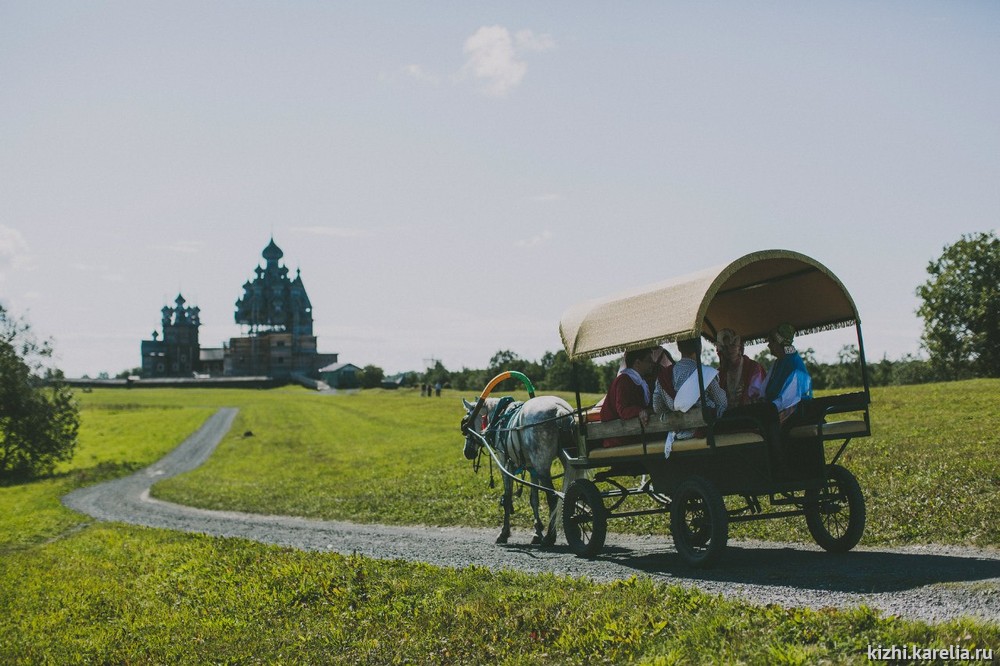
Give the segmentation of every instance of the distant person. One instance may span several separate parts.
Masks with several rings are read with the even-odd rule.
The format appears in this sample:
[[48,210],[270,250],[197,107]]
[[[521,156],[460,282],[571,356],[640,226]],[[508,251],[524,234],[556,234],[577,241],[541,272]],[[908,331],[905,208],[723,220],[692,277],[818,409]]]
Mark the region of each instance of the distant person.
[[[644,427],[648,424],[651,413],[651,385],[655,380],[657,371],[651,348],[627,351],[624,357],[624,367],[614,379],[601,406],[600,415],[601,421],[638,418]],[[633,437],[609,438],[603,441],[603,447],[615,447],[641,440],[639,436]]]
[[751,403],[762,399],[765,392],[765,370],[760,364],[745,355],[745,348],[741,336],[729,328],[724,328],[719,333],[716,340],[716,348],[719,358],[719,383],[726,394],[729,409]]
[[434,384],[435,395],[440,398],[441,393],[442,385],[440,381],[439,381]]

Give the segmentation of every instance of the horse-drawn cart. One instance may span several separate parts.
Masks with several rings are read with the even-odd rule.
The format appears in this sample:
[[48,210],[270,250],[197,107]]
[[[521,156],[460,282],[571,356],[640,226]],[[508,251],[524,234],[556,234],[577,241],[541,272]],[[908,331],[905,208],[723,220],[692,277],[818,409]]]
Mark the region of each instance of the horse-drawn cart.
[[[703,337],[713,342],[724,327],[740,332],[747,343],[762,341],[777,324],[789,321],[801,334],[853,326],[856,331],[864,388],[860,392],[828,396],[803,402],[792,427],[776,429],[761,423],[738,422],[704,407],[705,383],[700,366],[697,373],[702,402],[687,412],[656,414],[645,428],[638,420],[601,422],[590,420],[581,410],[578,448],[561,452],[565,467],[589,472],[564,488],[563,524],[569,546],[581,556],[594,556],[603,547],[608,519],[647,513],[669,513],[674,544],[684,560],[695,566],[710,566],[726,548],[729,523],[804,515],[811,535],[822,548],[836,553],[852,549],[861,538],[865,523],[865,499],[853,474],[837,463],[851,439],[870,435],[869,407],[870,396],[859,315],[844,284],[822,264],[800,253],[775,250],[749,254],[729,264],[610,298],[586,302],[566,311],[559,327],[569,359],[601,356],[666,342]],[[665,433],[696,428],[696,437],[673,442],[669,457],[665,457]],[[607,437],[637,437],[640,442],[609,448],[600,445]],[[646,508],[631,508],[640,497],[646,500]],[[622,481],[639,479],[633,486]]]
[[[562,493],[551,490],[551,479],[526,484],[563,500],[562,523],[568,544],[579,556],[594,557],[604,545],[609,519],[648,514],[668,514],[675,547],[686,562],[699,568],[713,564],[727,547],[729,523],[802,516],[818,545],[831,552],[848,551],[859,542],[865,526],[865,501],[854,475],[837,463],[851,439],[870,435],[868,378],[858,311],[845,286],[829,269],[803,254],[774,250],[749,254],[728,264],[605,299],[588,301],[567,310],[559,325],[569,360],[605,356],[668,342],[702,338],[713,341],[725,327],[738,331],[749,345],[763,340],[778,323],[789,322],[802,334],[854,326],[864,387],[861,391],[812,399],[800,404],[793,426],[777,428],[748,417],[718,416],[705,405],[706,383],[700,363],[697,374],[700,402],[686,412],[656,414],[645,426],[637,419],[601,422],[595,409],[584,410],[577,390],[576,438],[561,437],[550,455],[560,457],[566,473]],[[489,439],[487,425],[477,429],[477,417],[499,376],[470,408],[463,423],[468,458],[484,448],[500,462]],[[664,455],[667,432],[695,429],[695,437],[673,441],[669,456]],[[520,481],[501,465],[506,478],[505,531],[508,535],[509,484]],[[624,437],[634,443],[604,448],[604,439]],[[554,408],[545,424],[565,418],[566,409]],[[536,502],[536,534],[541,534]],[[523,438],[520,426],[508,429]],[[494,398],[487,407],[499,412]]]

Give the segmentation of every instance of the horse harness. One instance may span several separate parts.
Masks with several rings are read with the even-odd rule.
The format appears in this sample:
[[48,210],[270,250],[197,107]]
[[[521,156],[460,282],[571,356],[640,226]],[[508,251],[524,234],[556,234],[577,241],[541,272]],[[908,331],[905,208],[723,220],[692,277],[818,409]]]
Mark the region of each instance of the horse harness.
[[512,445],[512,437],[502,435],[521,428],[509,428],[510,424],[523,406],[525,402],[517,402],[512,396],[507,396],[500,399],[493,411],[488,418],[488,422],[484,435],[494,449],[502,452],[507,460],[512,462],[515,467],[513,474],[518,474],[524,470],[524,461],[520,450],[515,451]]

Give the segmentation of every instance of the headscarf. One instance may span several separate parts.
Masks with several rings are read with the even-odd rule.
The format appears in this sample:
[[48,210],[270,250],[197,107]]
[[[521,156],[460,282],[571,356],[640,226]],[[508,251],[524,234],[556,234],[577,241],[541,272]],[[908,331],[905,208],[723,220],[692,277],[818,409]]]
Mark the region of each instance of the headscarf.
[[724,328],[718,332],[716,341],[718,346],[727,348],[736,346],[737,348],[741,343],[741,338],[732,328]]
[[792,345],[796,332],[795,328],[791,324],[786,322],[778,325],[772,333],[776,340],[783,346],[787,347]]

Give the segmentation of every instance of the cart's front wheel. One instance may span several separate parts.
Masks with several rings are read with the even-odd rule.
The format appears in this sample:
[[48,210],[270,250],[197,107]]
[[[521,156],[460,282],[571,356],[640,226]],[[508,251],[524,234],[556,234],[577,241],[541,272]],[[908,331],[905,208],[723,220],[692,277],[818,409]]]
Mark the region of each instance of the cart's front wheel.
[[847,469],[839,465],[828,465],[826,472],[826,485],[821,489],[807,491],[805,511],[807,526],[816,543],[829,552],[845,552],[851,550],[860,540],[864,530],[866,519],[865,501],[859,484],[854,475]]
[[683,481],[671,496],[671,529],[675,546],[682,558],[690,565],[700,568],[711,566],[725,550],[728,539],[728,515],[722,496],[711,482],[701,477],[694,476]]
[[591,480],[583,478],[574,481],[567,490],[563,503],[563,526],[567,541],[572,551],[580,557],[594,557],[603,547],[605,541],[607,528],[607,514],[600,491]]

